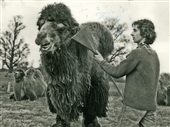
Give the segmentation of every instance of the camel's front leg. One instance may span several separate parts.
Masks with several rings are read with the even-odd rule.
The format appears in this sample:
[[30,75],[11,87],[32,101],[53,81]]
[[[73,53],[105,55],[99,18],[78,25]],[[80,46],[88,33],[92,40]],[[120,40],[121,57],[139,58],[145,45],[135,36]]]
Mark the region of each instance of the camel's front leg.
[[70,123],[65,121],[66,120],[61,119],[61,118],[58,114],[56,118],[56,122],[53,126],[52,124],[52,127],[70,127]]

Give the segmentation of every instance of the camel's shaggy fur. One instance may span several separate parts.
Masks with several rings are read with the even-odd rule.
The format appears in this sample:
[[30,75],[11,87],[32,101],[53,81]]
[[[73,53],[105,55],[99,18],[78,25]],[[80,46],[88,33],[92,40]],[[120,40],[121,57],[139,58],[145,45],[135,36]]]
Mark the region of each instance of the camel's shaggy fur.
[[34,73],[34,79],[36,80],[37,84],[40,84],[43,88],[44,89],[48,88],[47,87],[47,85],[44,79],[44,77],[41,72],[40,70],[36,69]]
[[25,77],[24,90],[25,93],[30,100],[35,100],[39,97],[41,97],[45,96],[47,86],[45,82],[44,81],[43,77],[40,71],[36,70],[36,71],[32,68],[31,68],[27,70],[26,73]]
[[167,105],[170,106],[170,86],[168,86],[167,89]]
[[13,85],[14,83],[13,90],[13,94],[10,95],[10,99],[15,99],[13,100],[19,101],[27,99],[27,98],[24,91],[25,76],[25,74],[24,70],[20,69],[17,69],[14,73],[14,80],[15,78]]
[[161,73],[160,75],[159,82],[159,86],[157,94],[157,101],[158,105],[170,105],[170,74],[168,73]]
[[167,93],[166,89],[161,85],[159,84],[158,90],[157,93],[157,104],[160,105],[166,105]]
[[40,49],[42,53],[41,56],[43,74],[48,85],[47,92],[47,98],[50,110],[52,112],[57,114],[56,123],[53,127],[70,127],[70,121],[77,120],[80,112],[83,112],[84,122],[84,127],[99,127],[96,117],[105,117],[106,115],[109,91],[109,87],[106,73],[101,69],[95,60],[92,52],[80,44],[70,38],[74,35],[84,26],[88,26],[93,37],[95,41],[94,42],[97,49],[103,56],[106,59],[108,55],[112,53],[113,47],[113,41],[112,36],[108,30],[101,24],[96,22],[86,23],[80,26],[72,16],[69,8],[65,5],[61,3],[57,4],[55,3],[48,5],[41,10],[40,16],[37,22],[39,28],[39,32],[36,39],[36,44],[41,46]]

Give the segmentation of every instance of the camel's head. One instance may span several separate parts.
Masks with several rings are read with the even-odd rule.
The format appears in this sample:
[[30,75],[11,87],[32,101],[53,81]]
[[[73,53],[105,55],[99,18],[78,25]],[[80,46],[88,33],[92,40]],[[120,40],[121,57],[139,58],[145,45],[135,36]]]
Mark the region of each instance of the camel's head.
[[14,73],[15,81],[18,82],[22,80],[25,75],[25,74],[24,70],[20,69],[17,69]]
[[44,23],[41,27],[36,39],[36,41],[35,41],[37,45],[40,45],[40,50],[43,52],[54,52],[56,50],[60,51],[61,49],[62,44],[66,42],[70,35],[70,31],[69,31],[67,26],[62,23],[51,22],[48,22]]
[[69,8],[65,5],[61,3],[57,4],[56,3],[48,5],[44,8],[43,8],[40,14],[40,16],[37,22],[38,27],[39,31],[36,39],[35,42],[38,45],[40,45],[40,49],[42,52],[43,53],[58,51],[60,51],[62,47],[70,38],[72,36],[76,33],[76,31],[79,27],[79,25],[74,19],[71,14],[71,12]]
[[35,70],[34,77],[36,79],[43,79],[43,75],[42,75],[41,71],[37,70]]
[[33,77],[34,76],[34,72],[35,72],[34,68],[29,68],[26,72],[26,76],[29,77]]

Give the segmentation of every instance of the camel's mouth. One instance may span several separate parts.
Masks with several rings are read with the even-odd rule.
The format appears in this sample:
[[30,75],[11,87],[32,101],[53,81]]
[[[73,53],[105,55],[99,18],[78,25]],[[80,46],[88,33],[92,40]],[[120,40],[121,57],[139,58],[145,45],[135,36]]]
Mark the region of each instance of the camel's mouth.
[[50,49],[51,46],[50,43],[46,43],[42,45],[41,46],[41,50],[46,51],[49,49]]
[[56,49],[54,45],[56,44],[52,43],[48,42],[50,43],[46,43],[40,46],[42,47],[40,48],[42,52],[50,52],[51,51],[52,52]]

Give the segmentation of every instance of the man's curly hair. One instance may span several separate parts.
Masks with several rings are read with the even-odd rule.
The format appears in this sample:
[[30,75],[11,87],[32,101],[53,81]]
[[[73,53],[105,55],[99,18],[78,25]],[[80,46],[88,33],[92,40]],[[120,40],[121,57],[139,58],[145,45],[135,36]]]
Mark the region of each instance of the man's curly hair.
[[133,22],[132,25],[132,26],[137,25],[137,26],[140,31],[140,34],[143,38],[144,36],[146,40],[145,43],[149,45],[149,44],[153,44],[153,43],[155,40],[157,36],[155,31],[155,27],[153,23],[151,23],[153,22],[147,19],[141,19],[143,20],[138,20]]

